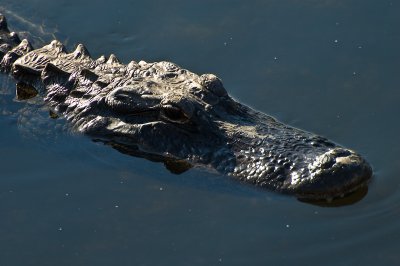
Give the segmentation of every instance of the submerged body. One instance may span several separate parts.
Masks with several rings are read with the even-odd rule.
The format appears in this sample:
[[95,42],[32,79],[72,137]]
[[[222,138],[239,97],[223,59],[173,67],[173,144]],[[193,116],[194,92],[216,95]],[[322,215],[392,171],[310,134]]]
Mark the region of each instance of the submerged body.
[[107,59],[103,57],[93,60],[83,45],[78,45],[75,51],[68,53],[60,42],[54,41],[43,47],[34,50],[27,40],[20,41],[17,35],[9,32],[5,19],[0,14],[0,67],[5,72],[9,72],[20,82],[17,86],[17,94],[24,94],[28,98],[36,95],[27,88],[35,87],[53,112],[58,115],[66,118],[74,129],[111,146],[125,153],[163,162],[176,172],[188,165],[212,169],[247,183],[308,199],[332,198],[347,194],[366,184],[372,176],[372,169],[361,156],[319,136],[285,125],[266,115],[237,102],[228,95],[220,79],[211,74],[198,75],[169,62],[150,63],[133,61],[126,65],[122,64],[112,55]]

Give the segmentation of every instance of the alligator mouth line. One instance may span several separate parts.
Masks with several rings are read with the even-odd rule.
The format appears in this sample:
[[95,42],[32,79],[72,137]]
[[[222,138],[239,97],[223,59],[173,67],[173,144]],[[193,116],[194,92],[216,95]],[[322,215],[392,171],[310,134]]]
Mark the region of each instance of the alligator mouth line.
[[321,193],[316,192],[298,193],[294,195],[301,201],[324,201],[328,203],[332,202],[338,199],[342,199],[356,192],[363,188],[368,188],[368,186],[371,181],[371,175],[365,175],[362,179],[358,180],[359,182],[350,183],[346,185],[339,188],[333,189],[329,191],[325,191]]
[[326,198],[321,198],[317,197],[313,198],[308,197],[296,196],[299,201],[309,204],[316,205],[322,207],[340,207],[355,204],[361,200],[367,195],[368,191],[368,186],[371,181],[370,180],[365,182],[361,183],[357,186],[351,187],[346,193],[342,193],[338,195]]

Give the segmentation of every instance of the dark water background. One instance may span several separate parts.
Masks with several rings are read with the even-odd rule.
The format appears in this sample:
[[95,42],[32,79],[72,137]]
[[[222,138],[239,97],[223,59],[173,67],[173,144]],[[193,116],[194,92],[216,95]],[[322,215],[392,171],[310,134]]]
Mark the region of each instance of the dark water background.
[[47,113],[34,106],[14,102],[13,81],[2,74],[0,93],[0,265],[321,265],[400,265],[400,124],[400,2],[388,0],[341,0],[185,1],[70,0],[66,1],[32,0],[1,0],[0,6],[8,17],[11,29],[29,31],[49,42],[52,33],[70,48],[80,42],[86,45],[93,56],[114,53],[124,62],[143,59],[147,61],[169,60],[196,73],[214,73],[221,77],[230,94],[242,102],[292,125],[320,134],[363,154],[374,168],[374,179],[365,198],[353,205],[336,208],[325,208],[299,202],[295,199],[241,185],[224,177],[197,170],[191,170],[181,175],[170,174],[161,164],[123,155],[110,148],[62,130],[62,122],[49,119]]

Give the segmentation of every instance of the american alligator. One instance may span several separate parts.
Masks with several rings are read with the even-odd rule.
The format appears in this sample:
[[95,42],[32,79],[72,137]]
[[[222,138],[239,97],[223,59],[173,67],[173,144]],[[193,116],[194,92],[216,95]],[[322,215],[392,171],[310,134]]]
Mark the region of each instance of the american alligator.
[[125,153],[165,163],[177,172],[182,169],[171,166],[181,165],[184,170],[187,165],[211,169],[246,183],[307,199],[325,199],[343,196],[367,184],[372,175],[372,169],[362,157],[353,151],[342,147],[320,136],[288,126],[265,114],[256,111],[236,101],[228,95],[220,79],[212,74],[197,75],[170,62],[156,62],[152,63],[132,61],[125,66],[114,55],[92,59],[86,48],[80,43],[73,52],[68,53],[62,43],[56,40],[35,50],[26,39],[21,41],[17,34],[9,31],[5,17],[0,14],[0,67],[3,72],[10,73],[17,81],[17,96],[24,99],[41,95],[53,114],[66,118],[72,128]]

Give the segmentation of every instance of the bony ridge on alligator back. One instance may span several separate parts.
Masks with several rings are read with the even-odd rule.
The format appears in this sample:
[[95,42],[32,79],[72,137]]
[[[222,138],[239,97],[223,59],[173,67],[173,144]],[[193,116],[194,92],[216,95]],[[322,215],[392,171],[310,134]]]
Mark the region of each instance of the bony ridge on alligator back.
[[86,48],[80,43],[73,52],[67,52],[63,44],[56,40],[35,50],[27,40],[20,40],[17,34],[9,31],[5,18],[0,15],[0,66],[3,72],[11,73],[20,84],[19,88],[36,87],[51,110],[58,115],[66,118],[75,130],[108,144],[122,152],[158,161],[169,162],[179,162],[183,165],[206,167],[246,183],[307,199],[326,199],[346,195],[367,184],[372,175],[372,169],[362,157],[353,151],[342,147],[320,136],[288,126],[265,114],[256,111],[236,101],[229,96],[219,78],[212,74],[197,75],[170,62],[156,62],[152,63],[132,61],[125,66],[114,55],[92,59]]

